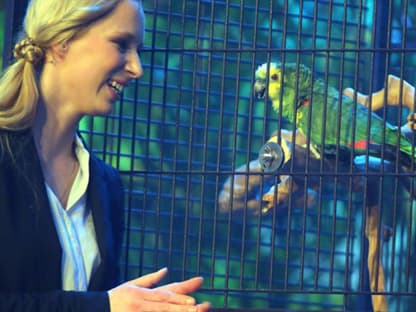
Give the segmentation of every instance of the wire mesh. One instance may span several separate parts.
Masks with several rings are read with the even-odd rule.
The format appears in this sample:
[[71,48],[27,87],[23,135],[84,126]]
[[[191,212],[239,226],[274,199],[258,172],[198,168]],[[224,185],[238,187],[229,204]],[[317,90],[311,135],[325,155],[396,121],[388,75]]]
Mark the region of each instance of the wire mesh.
[[[250,163],[258,158],[260,148],[277,131],[279,142],[282,129],[293,133],[294,126],[273,110],[268,100],[258,100],[253,97],[254,74],[259,64],[271,61],[301,63],[310,67],[315,75],[338,90],[350,87],[366,94],[376,92],[386,85],[390,73],[415,84],[415,4],[407,0],[387,1],[317,1],[200,0],[194,1],[155,0],[143,2],[146,15],[145,48],[140,52],[145,76],[126,90],[123,99],[108,118],[85,118],[79,126],[93,152],[120,170],[126,189],[126,233],[122,264],[124,278],[129,279],[168,266],[170,281],[201,274],[205,279],[203,289],[196,295],[199,300],[209,300],[217,308],[347,311],[372,311],[368,264],[369,245],[366,235],[366,225],[369,219],[368,197],[375,198],[372,203],[379,208],[380,216],[377,226],[385,236],[376,242],[381,256],[376,266],[384,265],[385,288],[374,292],[386,296],[391,311],[408,311],[415,307],[415,245],[413,187],[414,160],[407,172],[400,171],[398,160],[383,161],[387,151],[372,163],[367,153],[343,166],[337,157],[328,160],[329,166],[321,159],[290,166],[287,170],[270,174],[251,168]],[[292,179],[285,202],[262,214],[262,197],[267,190],[285,181],[285,177]],[[414,109],[401,105],[393,107],[384,107],[376,112],[385,120],[399,127],[405,126],[407,115]],[[219,199],[227,180],[231,182],[226,203],[223,207]],[[402,184],[410,178],[410,193]],[[256,178],[256,185],[250,185],[250,178]],[[413,142],[414,135],[411,131],[408,138]],[[353,170],[353,161],[361,170]],[[246,182],[236,184],[240,177]],[[318,163],[318,171],[311,165]],[[324,118],[313,123],[325,122]]]
[[[272,110],[270,103],[253,99],[254,72],[259,64],[271,61],[304,63],[328,84],[340,89],[350,87],[369,94],[383,87],[390,73],[414,82],[414,29],[412,25],[414,5],[405,1],[214,1],[156,1],[144,3],[147,21],[145,49],[141,53],[146,75],[129,90],[114,115],[106,119],[94,119],[85,123],[93,150],[119,169],[125,182],[127,206],[126,217],[127,231],[123,265],[126,280],[164,266],[170,267],[170,279],[181,279],[196,275],[205,276],[204,288],[197,295],[200,300],[210,300],[215,307],[242,308],[363,311],[372,309],[367,261],[368,245],[365,229],[367,193],[377,192],[383,221],[394,235],[383,243],[382,260],[386,277],[385,290],[392,310],[406,310],[414,306],[414,256],[413,203],[400,184],[401,174],[387,166],[374,173],[367,169],[360,173],[339,169],[309,173],[307,168],[292,167],[288,175],[302,177],[304,192],[291,195],[286,206],[277,206],[266,214],[254,214],[248,203],[253,195],[257,200],[270,185],[281,183],[281,176],[275,175],[270,183],[264,173],[250,172],[247,164],[258,157],[258,151],[275,130],[292,129],[290,124]],[[237,167],[247,165],[240,175],[260,177],[255,195],[246,192],[244,201],[232,203],[225,210],[221,208],[218,199],[226,179],[238,176]],[[389,108],[377,112],[386,120],[401,127],[405,123],[406,108]],[[354,186],[357,175],[370,181],[357,191]]]

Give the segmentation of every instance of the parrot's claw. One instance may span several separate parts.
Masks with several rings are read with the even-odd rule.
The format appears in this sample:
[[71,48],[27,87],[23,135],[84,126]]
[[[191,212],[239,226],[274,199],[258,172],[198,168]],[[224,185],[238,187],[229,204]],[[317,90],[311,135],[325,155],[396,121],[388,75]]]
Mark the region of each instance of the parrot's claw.
[[271,203],[266,203],[266,205],[263,205],[262,203],[262,207],[261,212],[263,215],[268,213],[271,209],[272,208],[270,204]]
[[275,207],[275,196],[272,194],[264,194],[262,198],[261,205],[261,213],[264,214],[265,214],[274,207]]
[[407,122],[408,120],[407,127],[410,129],[414,131],[416,130],[416,113],[412,113],[407,116]]

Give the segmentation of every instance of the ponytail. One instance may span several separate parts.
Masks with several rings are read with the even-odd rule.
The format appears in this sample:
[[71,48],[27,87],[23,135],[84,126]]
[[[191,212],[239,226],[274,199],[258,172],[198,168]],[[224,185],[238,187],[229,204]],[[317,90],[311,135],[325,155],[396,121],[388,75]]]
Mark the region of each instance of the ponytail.
[[36,72],[37,68],[44,58],[44,50],[33,42],[32,38],[25,38],[16,44],[14,51],[15,62],[7,68],[0,80],[0,128],[10,130],[21,130],[30,127],[36,111],[36,104],[38,100],[39,93],[36,81]]

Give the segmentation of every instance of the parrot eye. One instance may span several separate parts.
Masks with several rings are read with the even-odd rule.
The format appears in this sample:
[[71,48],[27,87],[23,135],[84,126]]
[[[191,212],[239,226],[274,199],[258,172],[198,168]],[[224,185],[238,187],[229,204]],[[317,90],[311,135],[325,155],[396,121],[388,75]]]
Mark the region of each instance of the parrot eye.
[[271,76],[271,80],[275,81],[279,80],[279,78],[278,74],[272,74]]

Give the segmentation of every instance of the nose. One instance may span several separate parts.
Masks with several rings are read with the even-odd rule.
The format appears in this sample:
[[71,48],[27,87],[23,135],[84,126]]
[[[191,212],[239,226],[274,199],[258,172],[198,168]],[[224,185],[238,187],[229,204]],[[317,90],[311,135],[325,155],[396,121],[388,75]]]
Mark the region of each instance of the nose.
[[143,73],[143,69],[141,63],[140,58],[137,52],[132,50],[128,55],[126,60],[126,64],[125,68],[126,70],[133,79],[135,78],[139,78],[141,77]]

